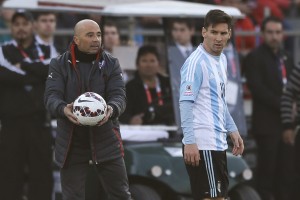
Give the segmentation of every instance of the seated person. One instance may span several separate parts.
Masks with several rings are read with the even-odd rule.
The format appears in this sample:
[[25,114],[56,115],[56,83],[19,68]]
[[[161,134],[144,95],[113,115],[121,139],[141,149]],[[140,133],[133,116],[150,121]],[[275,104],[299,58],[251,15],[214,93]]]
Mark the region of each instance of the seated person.
[[127,103],[125,112],[121,115],[120,120],[123,123],[134,125],[138,125],[161,124],[170,125],[174,123],[174,118],[172,102],[171,90],[170,86],[169,79],[163,76],[158,73],[159,69],[159,57],[156,47],[146,45],[139,48],[136,61],[137,71],[135,74],[133,79],[126,84],[126,89]]

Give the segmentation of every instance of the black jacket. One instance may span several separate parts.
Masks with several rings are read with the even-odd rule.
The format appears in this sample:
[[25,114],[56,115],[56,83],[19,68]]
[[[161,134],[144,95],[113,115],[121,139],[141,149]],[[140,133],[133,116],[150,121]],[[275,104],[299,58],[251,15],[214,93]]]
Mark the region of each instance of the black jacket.
[[294,65],[293,61],[287,52],[282,51],[276,56],[267,45],[263,44],[257,48],[250,53],[244,60],[245,74],[247,79],[247,83],[250,90],[252,94],[253,103],[252,122],[252,130],[254,134],[258,134],[262,135],[267,134],[280,134],[282,130],[280,115],[280,102],[283,89],[282,77],[282,73],[279,66],[279,57],[283,60],[286,67],[287,77],[290,73]]
[[[46,107],[51,113],[53,115],[58,117],[57,124],[57,132],[55,150],[55,160],[60,167],[64,166],[71,144],[74,127],[76,126],[65,117],[63,110],[66,105],[73,102],[83,92],[77,65],[80,65],[80,62],[76,61],[74,51],[71,50],[52,60],[50,66],[48,78],[46,83],[45,100]],[[105,99],[107,104],[112,106],[114,111],[111,119],[115,119],[124,111],[126,104],[125,88],[118,60],[103,51],[99,52],[99,58],[94,63],[90,73],[88,90],[99,94]],[[94,161],[101,162],[123,156],[123,148],[121,138],[119,132],[114,128],[112,120],[110,120],[101,126],[95,126],[90,128],[91,136],[91,148]]]
[[[46,113],[43,102],[45,83],[49,67],[47,61],[50,57],[50,50],[49,46],[39,45],[33,42],[28,48],[22,50],[27,54],[31,61],[32,62],[27,61],[17,47],[15,40],[2,46],[0,50],[0,85],[1,89],[0,100],[0,118],[3,124],[12,120],[19,118],[26,118],[35,115],[45,117]],[[43,61],[39,59],[37,48],[44,54]],[[13,66],[20,63],[21,69]]]
[[[121,115],[120,120],[123,123],[129,123],[130,119],[135,115],[142,113],[144,113],[143,124],[161,124],[170,125],[174,123],[174,117],[172,99],[171,90],[170,86],[169,79],[158,74],[157,76],[159,80],[161,89],[161,96],[163,101],[163,105],[161,107],[158,103],[158,98],[154,88],[152,93],[153,97],[153,101],[151,105],[148,104],[143,82],[137,72],[134,78],[126,84],[126,89],[127,103],[125,112]],[[154,109],[152,114],[149,110],[149,107],[152,107]]]

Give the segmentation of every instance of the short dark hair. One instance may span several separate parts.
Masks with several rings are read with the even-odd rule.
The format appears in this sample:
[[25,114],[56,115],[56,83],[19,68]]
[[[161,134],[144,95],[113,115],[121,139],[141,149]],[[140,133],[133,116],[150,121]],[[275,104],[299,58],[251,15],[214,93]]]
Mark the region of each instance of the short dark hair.
[[194,21],[191,19],[177,18],[178,19],[174,19],[171,21],[172,29],[174,24],[174,23],[185,24],[189,29],[193,29],[195,25]]
[[120,33],[119,34],[119,29],[117,25],[117,24],[112,21],[105,21],[105,24],[104,22],[103,27],[107,26],[108,27],[115,27],[119,35]]
[[116,27],[118,29],[117,25],[115,25],[117,24],[112,21],[105,21],[104,26]]
[[32,13],[33,15],[34,20],[37,21],[38,20],[40,16],[53,14],[54,15],[56,16],[56,13],[48,11],[36,11]]
[[225,23],[228,25],[228,29],[231,29],[232,27],[232,17],[228,15],[228,14],[223,11],[218,9],[213,9],[215,10],[210,10],[206,15],[206,16],[204,20],[204,28],[207,29],[210,25],[215,26],[216,24]]
[[160,60],[159,54],[156,47],[151,45],[143,45],[145,46],[141,46],[138,51],[136,59],[136,64],[138,64],[140,58],[145,55],[149,53],[150,53],[156,56],[157,59]]
[[13,15],[11,19],[11,21],[13,24],[18,17],[22,17],[26,19],[26,20],[31,22],[33,21],[33,17],[31,13],[27,11],[23,10],[20,10],[16,11]]
[[261,26],[261,30],[262,32],[265,31],[266,25],[266,24],[270,22],[281,23],[279,24],[283,25],[282,20],[281,21],[278,17],[272,16],[268,16],[270,17],[266,17],[262,22]]

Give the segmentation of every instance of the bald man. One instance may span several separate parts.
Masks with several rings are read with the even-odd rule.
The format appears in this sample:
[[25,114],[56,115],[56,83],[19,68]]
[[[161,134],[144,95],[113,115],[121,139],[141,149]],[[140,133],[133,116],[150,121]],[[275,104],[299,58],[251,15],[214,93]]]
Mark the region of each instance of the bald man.
[[[87,172],[89,165],[93,165],[98,175],[97,176],[105,189],[109,200],[127,200],[131,199],[126,171],[123,158],[123,147],[118,127],[115,125],[118,117],[125,109],[125,88],[118,60],[114,58],[101,49],[101,31],[98,24],[91,20],[86,19],[77,23],[74,29],[74,38],[69,50],[57,58],[53,59],[50,64],[49,74],[46,82],[45,101],[46,108],[58,119],[55,153],[55,161],[61,168],[61,181],[63,196],[64,200],[85,200],[85,183]],[[75,99],[81,94],[86,92],[94,92],[100,94],[106,101],[107,105],[107,110],[106,117],[95,126],[81,126],[77,118],[72,112],[72,106]]]

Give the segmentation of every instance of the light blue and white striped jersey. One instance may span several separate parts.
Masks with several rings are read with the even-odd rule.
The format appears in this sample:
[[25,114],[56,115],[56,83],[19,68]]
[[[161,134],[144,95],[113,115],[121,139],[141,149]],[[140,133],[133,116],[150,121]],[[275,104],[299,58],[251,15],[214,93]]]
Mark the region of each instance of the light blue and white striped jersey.
[[196,143],[199,150],[216,150],[221,151],[226,150],[228,146],[226,139],[228,133],[238,130],[228,110],[225,98],[227,78],[227,61],[225,56],[223,53],[219,56],[210,55],[203,47],[201,43],[185,62],[181,69],[180,104],[181,125],[184,133],[183,144],[191,144]]

